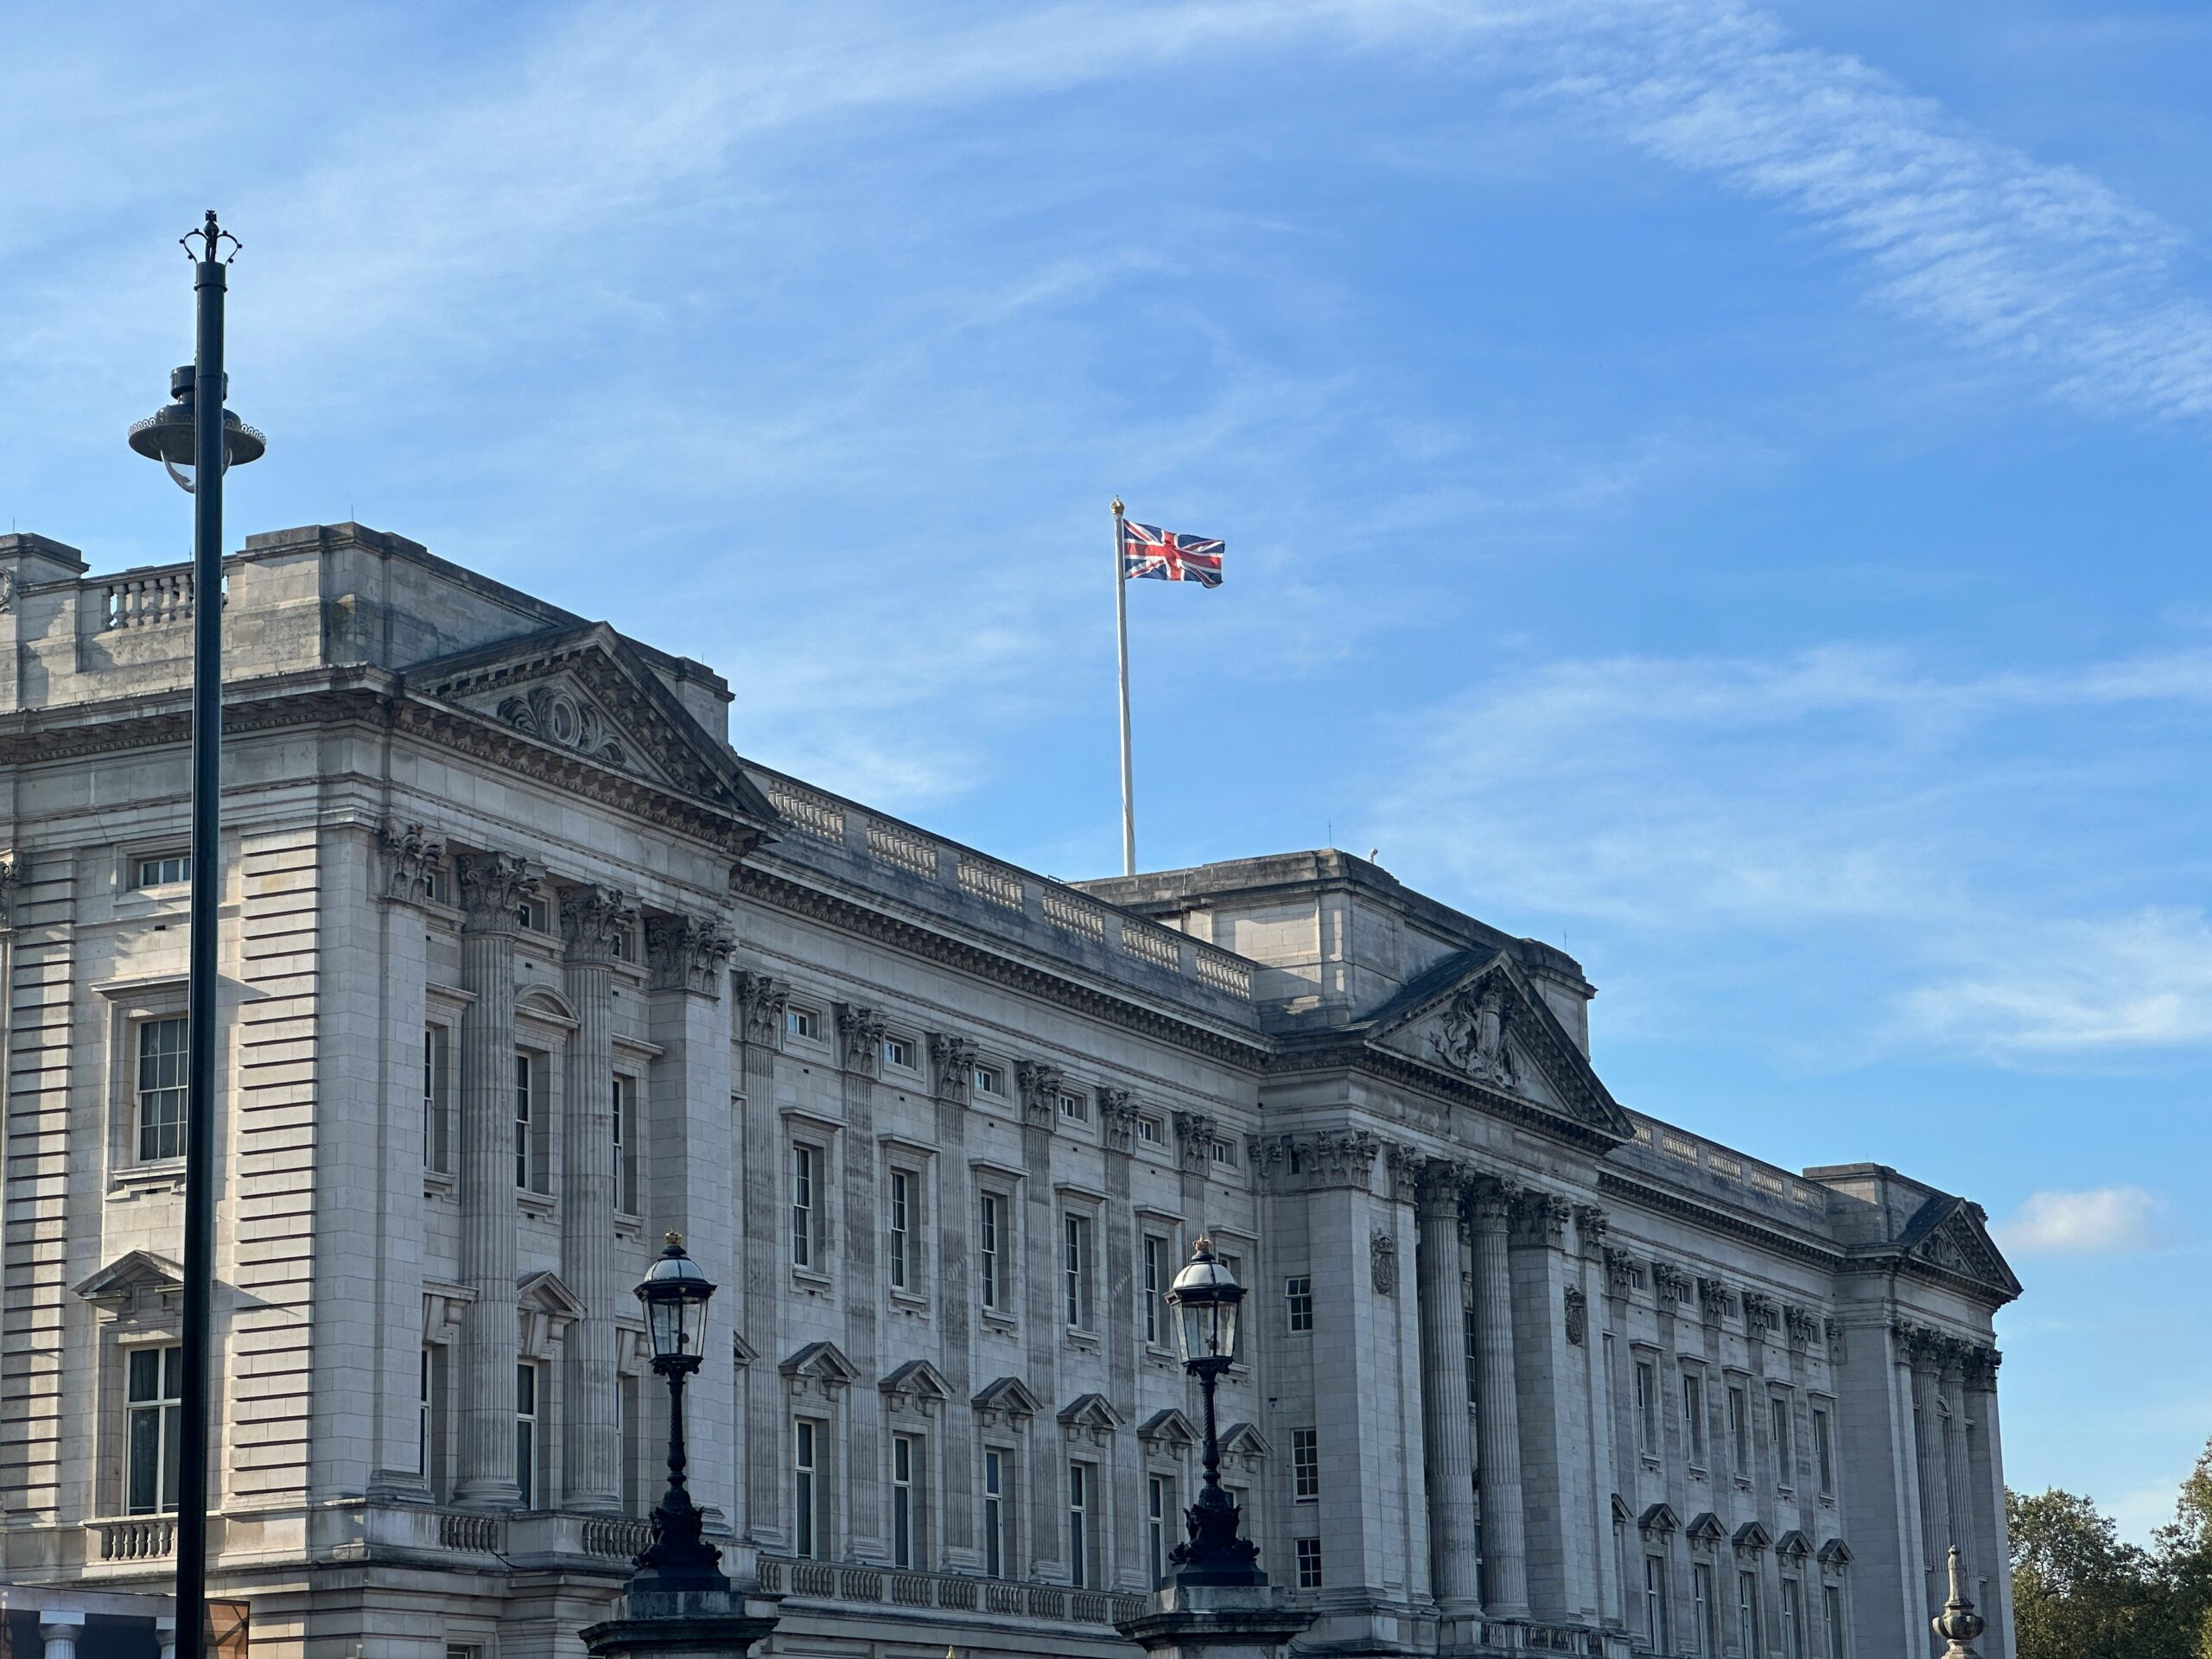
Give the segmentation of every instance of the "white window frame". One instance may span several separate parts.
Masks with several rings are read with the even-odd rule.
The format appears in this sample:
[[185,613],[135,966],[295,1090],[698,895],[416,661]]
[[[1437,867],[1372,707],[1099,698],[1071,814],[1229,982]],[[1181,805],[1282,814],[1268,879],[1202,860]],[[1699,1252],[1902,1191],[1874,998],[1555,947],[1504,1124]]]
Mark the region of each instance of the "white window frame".
[[1737,1577],[1738,1638],[1742,1651],[1738,1659],[1761,1659],[1763,1649],[1763,1635],[1759,1628],[1761,1613],[1758,1575],[1755,1570],[1738,1567]]
[[1136,1117],[1136,1139],[1146,1144],[1157,1146],[1164,1144],[1163,1126],[1161,1120],[1154,1116],[1141,1114]]
[[1287,1332],[1290,1334],[1306,1334],[1313,1332],[1314,1313],[1311,1274],[1286,1275],[1285,1285]]
[[451,1128],[452,1027],[443,1021],[425,1021],[423,1062],[423,1168],[442,1176],[453,1173]]
[[1175,1507],[1173,1476],[1159,1473],[1147,1474],[1147,1535],[1151,1586],[1157,1586],[1167,1572]]
[[1847,1600],[1843,1586],[1839,1583],[1823,1583],[1821,1586],[1823,1615],[1826,1630],[1826,1659],[1847,1659],[1848,1642]]
[[1693,1367],[1681,1371],[1681,1403],[1684,1423],[1684,1440],[1687,1460],[1691,1466],[1703,1469],[1707,1461],[1707,1433],[1705,1377],[1701,1371]]
[[817,1141],[794,1138],[789,1142],[785,1169],[788,1217],[787,1249],[791,1267],[798,1273],[824,1274],[825,1230],[823,1202],[828,1172],[828,1149]]
[[1713,1567],[1709,1562],[1693,1562],[1693,1590],[1694,1624],[1694,1633],[1699,1644],[1697,1651],[1705,1659],[1721,1659]]
[[823,1444],[829,1432],[829,1424],[817,1418],[798,1415],[792,1420],[792,1554],[801,1559],[830,1559],[823,1521],[823,1483],[825,1473]]
[[1011,1319],[1013,1312],[1011,1286],[1006,1266],[1012,1256],[1010,1225],[1014,1205],[1010,1194],[994,1187],[979,1188],[977,1206],[978,1253],[981,1268],[980,1306],[988,1316]]
[[887,1034],[881,1042],[881,1059],[886,1065],[909,1071],[916,1070],[915,1049],[911,1039]]
[[1661,1403],[1658,1390],[1656,1359],[1640,1356],[1633,1357],[1632,1373],[1635,1412],[1640,1454],[1646,1459],[1657,1459],[1661,1452]]
[[[130,1021],[129,1044],[130,1058],[130,1133],[134,1162],[150,1165],[182,1160],[188,1123],[189,1037],[187,1014],[151,1014]],[[174,1036],[175,1046],[149,1052],[149,1039],[166,1033]],[[160,1117],[149,1118],[149,1104],[160,1107]]]
[[1793,1399],[1788,1391],[1772,1389],[1770,1393],[1770,1436],[1772,1445],[1777,1491],[1787,1493],[1795,1487],[1794,1452],[1795,1428]]
[[918,1570],[924,1559],[921,1538],[924,1522],[923,1480],[926,1453],[920,1436],[899,1432],[890,1437],[891,1522],[891,1565],[903,1570]]
[[1318,1502],[1320,1495],[1318,1440],[1318,1427],[1299,1427],[1292,1429],[1290,1437],[1294,1501],[1300,1503]]
[[1078,1091],[1064,1089],[1057,1091],[1057,1109],[1058,1116],[1066,1121],[1080,1123],[1089,1122],[1089,1108],[1087,1097]]
[[1832,1411],[1827,1404],[1815,1402],[1810,1408],[1816,1465],[1815,1470],[1819,1497],[1833,1497],[1835,1492]]
[[1094,1217],[1071,1209],[1062,1211],[1061,1239],[1062,1320],[1067,1330],[1087,1335],[1096,1333],[1096,1222]]
[[1158,1234],[1147,1233],[1141,1237],[1142,1271],[1141,1289],[1143,1335],[1147,1347],[1163,1348],[1173,1337],[1166,1325],[1164,1295],[1173,1279],[1168,1268],[1172,1258],[1168,1239]]
[[1781,1659],[1807,1659],[1804,1635],[1804,1602],[1802,1580],[1797,1575],[1784,1573],[1780,1579]]
[[1751,1478],[1751,1436],[1748,1405],[1748,1387],[1745,1383],[1731,1382],[1726,1384],[1727,1422],[1733,1476],[1747,1482]]
[[1070,1586],[1078,1589],[1094,1588],[1100,1575],[1096,1563],[1100,1515],[1096,1497],[1098,1494],[1098,1465],[1084,1460],[1071,1459],[1067,1464],[1066,1498]]
[[512,1090],[517,1192],[543,1197],[548,1192],[547,1149],[550,1103],[551,1057],[546,1052],[518,1048],[515,1052]]
[[1015,1535],[1009,1523],[1013,1507],[1013,1475],[1016,1453],[1009,1448],[988,1446],[982,1447],[982,1517],[984,1530],[982,1570],[987,1578],[1005,1580],[1016,1577],[1014,1542]]
[[[131,1344],[120,1350],[124,1375],[124,1407],[123,1511],[131,1515],[175,1514],[178,1504],[179,1471],[176,1466],[181,1427],[182,1356],[181,1344]],[[144,1466],[141,1455],[142,1423],[150,1427],[152,1503],[143,1504],[136,1497],[138,1477]],[[152,1392],[142,1396],[137,1393],[141,1370],[151,1372]]]
[[919,1175],[912,1170],[895,1166],[888,1171],[886,1186],[886,1282],[894,1291],[909,1292],[914,1274],[914,1245],[918,1223]]
[[[192,870],[189,848],[175,852],[137,852],[129,856],[127,889],[136,892],[158,892],[168,888],[189,888]],[[148,872],[153,872],[153,879],[148,879]]]
[[1661,1654],[1670,1652],[1669,1611],[1668,1604],[1666,1564],[1664,1556],[1647,1550],[1644,1554],[1644,1589],[1643,1593],[1647,1639],[1653,1651]]
[[1005,1073],[1002,1068],[991,1065],[978,1063],[972,1068],[971,1081],[974,1092],[998,1098],[1005,1098]]
[[796,1004],[787,1004],[784,1014],[784,1033],[786,1038],[794,1038],[810,1042],[819,1040],[818,1035],[821,1027],[819,1015],[812,1008]]
[[639,1110],[643,1091],[637,1076],[618,1071],[612,1077],[611,1102],[613,1111],[614,1170],[614,1211],[625,1217],[639,1216]]
[[515,1477],[521,1510],[532,1510],[542,1507],[549,1437],[546,1394],[546,1368],[533,1360],[518,1360],[515,1453]]

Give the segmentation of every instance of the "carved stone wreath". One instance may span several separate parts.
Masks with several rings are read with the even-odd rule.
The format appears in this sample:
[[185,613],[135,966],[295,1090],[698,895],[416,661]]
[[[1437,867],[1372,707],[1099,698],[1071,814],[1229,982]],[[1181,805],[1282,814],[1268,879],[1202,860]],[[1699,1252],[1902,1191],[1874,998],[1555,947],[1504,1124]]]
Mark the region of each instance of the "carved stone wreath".
[[613,735],[604,716],[593,706],[556,688],[539,686],[524,694],[505,697],[497,707],[498,717],[527,734],[572,749],[615,766],[630,767],[632,760],[624,745]]
[[1395,1238],[1387,1230],[1377,1229],[1372,1231],[1370,1239],[1371,1274],[1374,1288],[1377,1295],[1389,1296],[1395,1294],[1397,1279],[1397,1247]]

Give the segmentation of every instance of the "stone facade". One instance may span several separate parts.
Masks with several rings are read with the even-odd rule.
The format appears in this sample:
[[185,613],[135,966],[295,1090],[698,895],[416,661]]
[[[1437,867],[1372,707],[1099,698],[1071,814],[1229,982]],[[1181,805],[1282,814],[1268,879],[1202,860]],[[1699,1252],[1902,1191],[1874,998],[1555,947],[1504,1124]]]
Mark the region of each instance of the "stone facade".
[[[1497,931],[1332,850],[1069,887],[739,760],[715,674],[354,524],[257,535],[229,564],[219,1214],[219,1594],[250,1602],[256,1654],[568,1656],[612,1603],[658,1488],[664,1409],[630,1289],[671,1228],[716,1281],[709,1362],[688,1394],[692,1485],[733,1567],[784,1599],[772,1653],[1116,1654],[1196,1486],[1196,1403],[1156,1297],[1204,1228],[1250,1289],[1246,1355],[1221,1386],[1225,1467],[1277,1586],[1313,1619],[1300,1646],[1348,1653],[1656,1651],[1778,1659],[1926,1652],[1945,1547],[1960,1545],[1994,1658],[2011,1650],[1992,1313],[2018,1292],[1974,1205],[1874,1164],[1785,1173],[1619,1107],[1590,1065],[1586,978],[1562,951]],[[90,577],[73,549],[0,537],[0,973],[7,983],[5,1227],[0,1243],[0,1548],[18,1586],[161,1590],[171,1529],[159,1512],[162,1359],[178,1317],[174,1020],[184,1012],[189,570]]]

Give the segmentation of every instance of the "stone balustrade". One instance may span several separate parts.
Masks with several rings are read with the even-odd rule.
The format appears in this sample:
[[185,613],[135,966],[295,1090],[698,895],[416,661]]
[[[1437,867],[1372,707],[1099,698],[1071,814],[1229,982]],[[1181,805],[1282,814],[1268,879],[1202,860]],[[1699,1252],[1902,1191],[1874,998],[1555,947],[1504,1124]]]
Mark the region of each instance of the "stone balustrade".
[[1150,1605],[1147,1597],[1062,1586],[795,1558],[763,1556],[759,1562],[758,1590],[790,1599],[879,1605],[1012,1617],[1083,1626],[1109,1626],[1117,1620],[1136,1617]]

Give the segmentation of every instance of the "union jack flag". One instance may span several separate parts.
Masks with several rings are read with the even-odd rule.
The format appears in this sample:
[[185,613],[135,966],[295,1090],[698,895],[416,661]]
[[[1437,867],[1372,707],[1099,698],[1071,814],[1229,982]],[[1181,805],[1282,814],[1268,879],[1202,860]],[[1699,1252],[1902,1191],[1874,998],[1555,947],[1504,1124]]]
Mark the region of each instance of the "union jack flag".
[[1194,582],[1210,588],[1222,585],[1224,541],[1180,535],[1125,519],[1121,520],[1122,572],[1124,579],[1157,579],[1178,582]]

